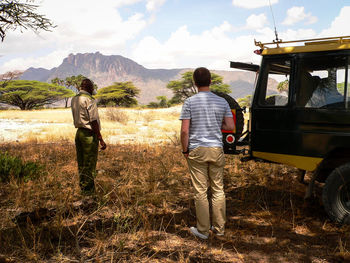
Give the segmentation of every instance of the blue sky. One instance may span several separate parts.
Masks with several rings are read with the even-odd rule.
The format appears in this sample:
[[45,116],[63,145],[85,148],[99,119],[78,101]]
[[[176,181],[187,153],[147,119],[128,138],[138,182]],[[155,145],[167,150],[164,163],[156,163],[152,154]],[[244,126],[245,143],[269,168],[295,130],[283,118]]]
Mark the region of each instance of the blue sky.
[[[51,19],[58,26],[51,32],[42,32],[38,35],[30,31],[8,32],[4,42],[0,43],[0,74],[12,70],[24,70],[31,66],[49,68],[58,66],[69,53],[101,52],[106,55],[121,55],[132,59],[148,68],[176,68],[205,66],[211,69],[222,69],[229,70],[229,60],[259,63],[260,57],[253,54],[255,48],[254,39],[268,43],[275,38],[273,20],[268,0],[138,0],[35,0],[36,4],[40,5],[39,12]],[[350,35],[350,2],[343,0],[331,1],[327,0],[270,0],[280,39],[289,40],[333,36]]]

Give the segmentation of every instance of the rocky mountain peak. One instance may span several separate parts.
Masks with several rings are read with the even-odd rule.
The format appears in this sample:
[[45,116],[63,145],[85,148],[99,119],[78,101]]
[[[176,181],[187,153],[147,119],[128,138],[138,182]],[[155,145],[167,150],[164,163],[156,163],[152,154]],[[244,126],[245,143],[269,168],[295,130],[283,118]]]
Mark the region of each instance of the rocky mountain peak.
[[[31,68],[27,70],[22,74],[21,79],[45,81],[49,82],[56,77],[64,79],[67,77],[81,74],[91,79],[101,88],[111,85],[115,82],[119,82],[132,81],[136,87],[140,88],[141,93],[138,99],[139,103],[147,103],[151,101],[156,101],[156,96],[166,95],[170,99],[173,94],[166,86],[170,80],[181,79],[181,74],[192,69],[148,69],[128,58],[118,55],[104,55],[99,52],[94,53],[85,53],[69,54],[58,67],[50,70],[46,69]],[[240,98],[252,93],[254,78],[254,73],[231,71],[212,71],[224,77],[224,82],[230,85],[233,92],[233,97]]]
[[71,54],[66,58],[63,61],[60,67],[65,67],[69,68],[74,67],[84,71],[86,75],[90,75],[94,72],[107,73],[111,74],[124,75],[128,75],[132,74],[136,75],[141,74],[146,70],[144,67],[129,59],[119,55],[106,56],[98,52],[93,53],[83,53]]

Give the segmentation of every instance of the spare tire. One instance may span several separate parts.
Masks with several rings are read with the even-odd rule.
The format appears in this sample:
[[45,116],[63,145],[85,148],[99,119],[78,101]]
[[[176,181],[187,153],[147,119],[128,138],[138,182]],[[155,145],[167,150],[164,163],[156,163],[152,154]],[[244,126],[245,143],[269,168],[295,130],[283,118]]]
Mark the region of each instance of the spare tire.
[[213,93],[225,99],[228,103],[230,107],[233,111],[233,115],[235,122],[235,131],[222,131],[223,135],[224,152],[230,154],[236,153],[236,143],[241,136],[244,128],[244,117],[242,108],[239,105],[234,98],[227,94],[220,92],[213,91]]

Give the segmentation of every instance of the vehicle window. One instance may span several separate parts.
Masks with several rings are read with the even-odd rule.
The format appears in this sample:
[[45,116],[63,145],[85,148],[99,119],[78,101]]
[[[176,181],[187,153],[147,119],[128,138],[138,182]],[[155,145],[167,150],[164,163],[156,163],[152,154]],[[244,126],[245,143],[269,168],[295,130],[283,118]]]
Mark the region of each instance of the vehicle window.
[[261,87],[267,87],[261,91],[259,102],[260,105],[269,106],[286,106],[288,103],[289,85],[291,64],[291,60],[278,60],[274,61],[268,61],[265,66],[266,70],[263,77]]
[[347,61],[347,58],[343,56],[325,56],[317,58],[304,58],[301,64],[300,83],[297,95],[297,105],[302,107],[311,108],[344,108],[344,93],[345,73]]

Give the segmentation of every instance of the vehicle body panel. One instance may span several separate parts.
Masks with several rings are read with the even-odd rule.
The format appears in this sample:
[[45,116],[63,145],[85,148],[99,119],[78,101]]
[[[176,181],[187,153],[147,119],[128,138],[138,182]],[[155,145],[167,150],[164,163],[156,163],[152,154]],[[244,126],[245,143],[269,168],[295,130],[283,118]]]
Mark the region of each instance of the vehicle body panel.
[[[276,55],[272,52],[267,53],[272,55],[264,55],[264,52],[257,83],[251,108],[250,131],[250,153],[252,157],[261,158],[270,161],[292,165],[303,170],[314,171],[323,160],[338,149],[350,149],[350,111],[347,100],[342,108],[332,109],[313,108],[299,107],[296,103],[296,94],[301,87],[301,72],[300,62],[310,59],[327,56],[331,57],[338,56],[350,56],[350,44],[346,44],[349,50],[344,50],[344,44],[339,51],[317,52],[314,46],[312,53],[289,53],[284,52],[283,55]],[[290,60],[291,64],[290,78],[288,100],[288,104],[282,107],[259,104],[264,87],[263,78],[266,77],[266,63],[278,59],[283,59]],[[348,94],[344,99],[348,100]],[[303,52],[307,50],[304,46]],[[344,70],[348,71],[348,67]]]

